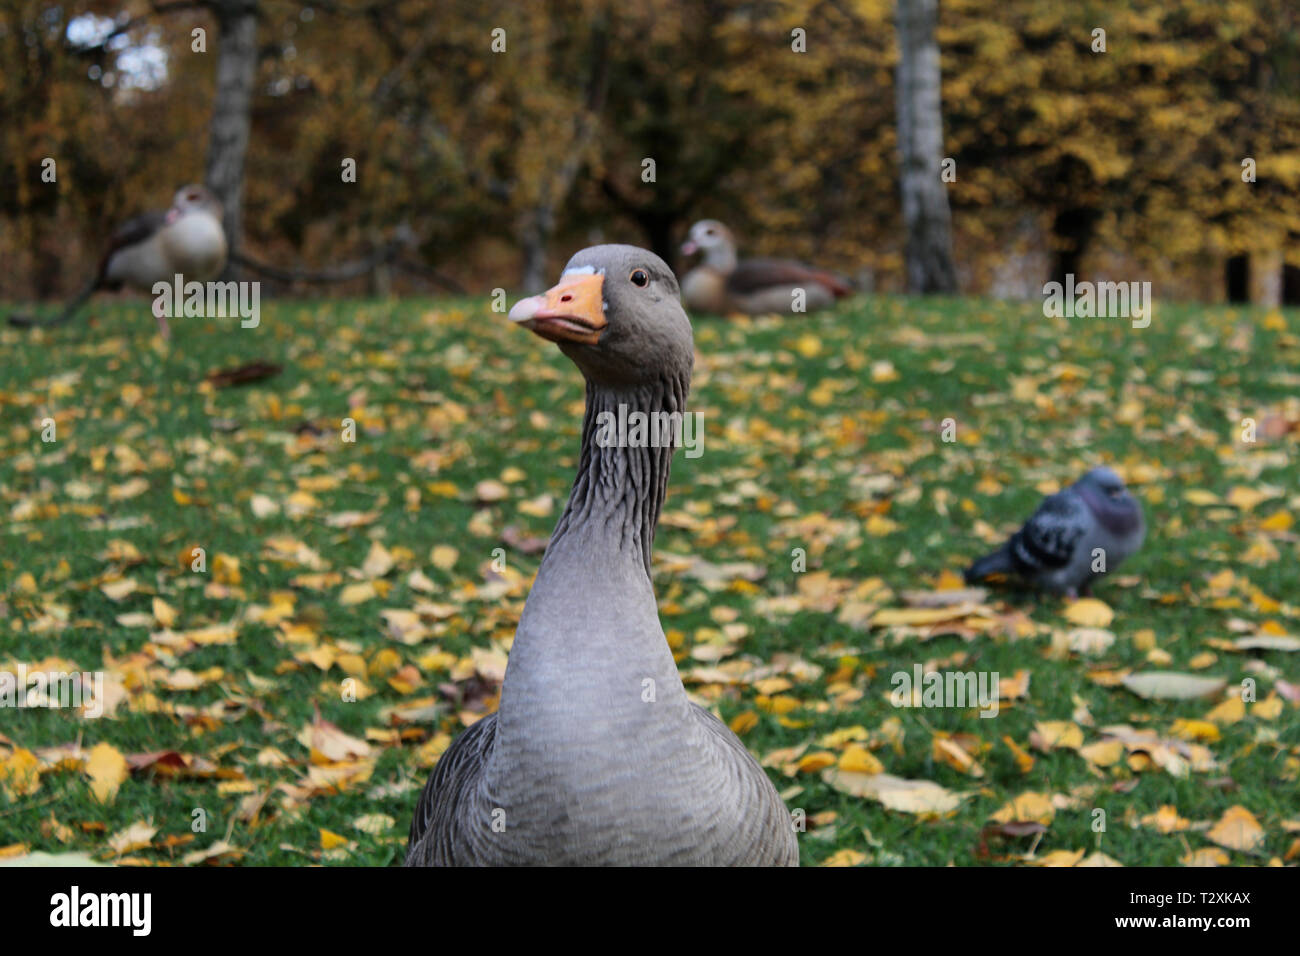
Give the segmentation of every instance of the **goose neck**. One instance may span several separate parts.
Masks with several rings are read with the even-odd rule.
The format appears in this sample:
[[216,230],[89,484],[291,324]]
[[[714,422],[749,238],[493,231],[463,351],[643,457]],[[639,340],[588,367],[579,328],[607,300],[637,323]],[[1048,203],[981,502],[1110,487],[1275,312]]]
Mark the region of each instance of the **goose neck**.
[[614,387],[588,382],[579,467],[566,509],[557,524],[543,566],[577,553],[588,565],[595,554],[608,559],[621,557],[638,563],[649,579],[653,541],[665,498],[672,455],[681,435],[689,375],[630,387]]

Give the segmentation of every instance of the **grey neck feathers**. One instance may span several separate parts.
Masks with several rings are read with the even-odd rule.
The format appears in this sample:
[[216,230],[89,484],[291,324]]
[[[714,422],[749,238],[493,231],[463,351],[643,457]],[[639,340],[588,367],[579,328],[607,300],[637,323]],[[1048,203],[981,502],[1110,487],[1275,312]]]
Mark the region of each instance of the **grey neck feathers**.
[[566,508],[556,526],[544,563],[563,560],[567,554],[598,553],[607,549],[598,545],[613,546],[619,554],[635,558],[650,579],[653,539],[665,498],[673,447],[650,447],[649,442],[635,442],[636,447],[623,447],[600,440],[611,433],[618,439],[617,425],[637,411],[659,420],[660,446],[675,433],[669,415],[685,413],[690,373],[673,378],[665,378],[651,384],[617,388],[588,382],[579,469]]

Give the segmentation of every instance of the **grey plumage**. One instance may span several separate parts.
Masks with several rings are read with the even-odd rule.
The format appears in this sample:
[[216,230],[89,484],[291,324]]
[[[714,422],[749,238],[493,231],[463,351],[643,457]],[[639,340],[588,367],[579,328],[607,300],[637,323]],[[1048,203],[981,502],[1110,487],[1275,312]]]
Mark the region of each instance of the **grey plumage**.
[[525,605],[509,658],[498,711],[462,733],[441,758],[423,790],[412,821],[406,865],[798,865],[798,848],[788,812],[764,771],[728,727],[688,699],[660,624],[650,573],[652,543],[666,488],[672,447],[613,447],[595,440],[601,415],[616,412],[620,404],[649,413],[684,413],[693,359],[692,336],[672,271],[650,252],[627,246],[600,246],[575,254],[556,288],[516,304],[509,317],[559,346],[587,378],[587,402],[578,475]]
[[1146,533],[1141,507],[1114,470],[1100,466],[1089,471],[1073,485],[1045,499],[1033,515],[1001,548],[973,563],[964,576],[972,584],[994,573],[1012,574],[1033,585],[1052,592],[1071,596],[1089,592],[1094,579],[1115,569],[1142,545]]

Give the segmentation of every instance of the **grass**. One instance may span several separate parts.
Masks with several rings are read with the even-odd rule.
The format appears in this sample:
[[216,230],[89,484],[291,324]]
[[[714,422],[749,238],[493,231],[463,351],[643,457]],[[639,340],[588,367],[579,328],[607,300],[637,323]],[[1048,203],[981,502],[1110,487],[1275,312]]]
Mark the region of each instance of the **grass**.
[[[1236,864],[1294,855],[1300,720],[1295,702],[1270,719],[1252,710],[1208,745],[1219,766],[1180,778],[1157,768],[1095,767],[1069,748],[1041,752],[1023,773],[1003,737],[1028,750],[1035,723],[1092,713],[1085,740],[1112,723],[1170,732],[1177,718],[1201,719],[1217,700],[1147,701],[1089,678],[1094,671],[1169,669],[1258,682],[1262,701],[1280,678],[1300,681],[1295,652],[1228,653],[1208,642],[1255,630],[1300,633],[1296,535],[1271,515],[1300,512],[1296,452],[1300,314],[1167,305],[1143,331],[1119,319],[1047,320],[1034,305],[877,297],[793,322],[696,320],[698,360],[691,408],[704,414],[704,456],[676,461],[656,553],[756,565],[762,579],[707,581],[671,563],[656,575],[662,618],[684,671],[703,666],[697,648],[723,642],[734,660],[802,659],[818,668],[786,675],[790,687],[689,683],[762,757],[797,745],[838,758],[844,747],[818,738],[859,725],[889,774],[933,781],[967,797],[951,815],[919,817],[832,789],[817,772],[769,770],[789,801],[817,822],[801,838],[803,861],[958,866],[1096,848],[1127,865],[1173,865],[1209,843],[1205,827],[1238,803],[1257,817],[1265,834],[1254,852],[1229,852]],[[401,859],[410,812],[431,761],[468,716],[493,707],[492,661],[470,651],[507,644],[540,557],[501,542],[504,527],[545,537],[563,505],[577,457],[581,378],[556,349],[508,325],[481,300],[274,302],[255,331],[231,321],[176,320],[174,342],[160,343],[144,303],[98,304],[93,322],[50,333],[0,332],[0,664],[51,662],[119,675],[127,696],[112,719],[84,720],[65,710],[0,710],[0,762],[26,747],[45,760],[38,780],[0,785],[0,845],[116,858],[108,837],[141,820],[158,829],[126,862],[172,862],[226,839],[244,865],[393,864]],[[938,634],[871,628],[841,611],[854,595],[893,608],[902,590],[931,588],[1025,518],[1045,491],[1101,461],[1122,465],[1146,506],[1148,546],[1099,588],[1117,641],[1097,656],[1049,654],[1053,633],[1071,630],[1061,601],[1003,588],[988,599],[999,614],[1025,610],[1034,633]],[[1028,695],[986,721],[966,709],[894,709],[889,676],[921,662],[952,669],[1032,674]],[[76,757],[60,767],[45,747],[106,744],[125,755],[174,750],[189,757],[184,773],[134,772],[107,805],[96,800]],[[322,784],[298,735],[319,710],[322,719],[372,744],[369,758],[343,755],[338,785]],[[1026,790],[1058,796],[1055,818],[1041,836],[980,838],[989,815]],[[257,359],[284,363],[277,378],[214,390],[203,376]],[[933,735],[956,733],[985,769],[978,779],[934,758]],[[423,636],[408,644],[386,632],[381,610],[421,608]],[[185,647],[165,636],[233,621],[238,641]],[[319,554],[316,569],[270,556],[265,542],[281,535]],[[1136,821],[1169,803],[1193,826],[1165,835]],[[362,570],[376,541],[392,559],[373,598],[353,604],[377,569]],[[395,722],[387,709],[415,700],[435,704],[432,718]],[[1240,441],[1244,417],[1290,424],[1249,443]],[[371,694],[345,703],[338,688],[350,672]],[[484,505],[475,485],[501,481],[506,496]],[[891,718],[905,733],[897,750],[879,738]],[[208,573],[191,573],[185,555],[203,546]],[[794,548],[807,551],[807,577],[791,571]],[[339,440],[345,417],[358,423],[355,444]],[[136,588],[116,601],[107,592],[122,577]],[[44,418],[57,421],[57,442],[40,440]],[[939,439],[946,418],[956,422],[957,442]],[[207,831],[191,830],[196,807],[207,813]],[[1094,808],[1106,811],[1106,832],[1093,831]],[[1268,496],[1244,504],[1236,487]],[[491,573],[497,547],[509,570]]]

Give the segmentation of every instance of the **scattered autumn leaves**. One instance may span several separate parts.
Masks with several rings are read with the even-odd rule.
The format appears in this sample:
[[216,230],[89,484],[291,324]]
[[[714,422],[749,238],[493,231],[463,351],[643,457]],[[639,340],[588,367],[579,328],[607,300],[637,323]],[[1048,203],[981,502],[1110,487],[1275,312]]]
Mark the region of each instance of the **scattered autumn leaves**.
[[[1040,865],[1291,863],[1300,858],[1300,814],[1275,798],[1299,785],[1300,610],[1277,570],[1299,560],[1296,491],[1279,477],[1294,460],[1300,401],[1221,386],[1208,409],[1190,404],[1207,382],[1177,357],[1126,372],[1099,352],[1063,356],[1061,330],[1035,329],[1041,349],[1009,348],[1015,369],[987,361],[987,344],[1004,331],[1010,307],[927,313],[882,300],[868,315],[812,317],[795,332],[777,322],[701,323],[693,407],[705,414],[708,455],[677,463],[656,547],[655,574],[664,629],[688,690],[741,735],[803,818],[805,863],[1006,862]],[[509,337],[479,305],[423,311],[276,312],[286,356],[279,376],[225,390],[203,376],[242,363],[196,341],[194,385],[175,392],[115,359],[112,340],[72,342],[60,367],[0,386],[0,404],[34,423],[50,413],[64,437],[44,447],[30,424],[0,430],[0,501],[26,554],[0,558],[0,621],[11,635],[0,668],[103,672],[102,719],[28,711],[0,732],[0,856],[76,852],[119,864],[391,861],[399,857],[418,786],[459,732],[495,709],[515,625],[571,476],[583,399],[573,370],[528,337]],[[957,569],[1023,519],[1022,504],[1070,479],[1118,428],[1125,439],[1108,449],[1154,520],[1149,550],[1111,577],[1094,598],[1064,604],[1003,589],[966,588]],[[981,719],[978,705],[934,711],[915,687],[908,708],[892,703],[894,673],[998,672],[998,717]],[[1169,353],[1215,362],[1214,343],[1159,329]],[[1259,417],[1261,442],[1244,448],[1230,433],[1247,410]],[[935,433],[950,404],[959,424],[956,447],[943,448]],[[950,372],[971,385],[962,399],[934,397]],[[210,830],[193,830],[190,805],[212,815]],[[357,444],[340,443],[340,419],[356,422]],[[160,799],[169,787],[185,793],[185,813]]]

